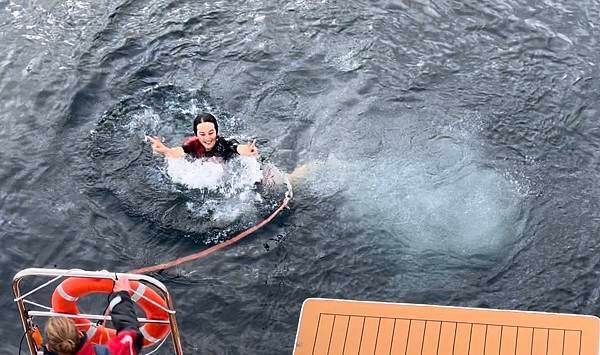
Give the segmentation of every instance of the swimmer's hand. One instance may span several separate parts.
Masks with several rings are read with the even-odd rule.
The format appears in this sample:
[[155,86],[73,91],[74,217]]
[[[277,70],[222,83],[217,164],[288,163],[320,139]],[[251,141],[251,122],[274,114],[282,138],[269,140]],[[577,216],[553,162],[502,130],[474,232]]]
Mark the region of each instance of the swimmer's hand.
[[161,141],[160,137],[156,137],[146,136],[147,140],[152,144],[152,148],[155,153],[159,153],[164,154],[168,149]]
[[164,145],[159,137],[155,136],[156,137],[147,136],[146,138],[152,145],[153,152],[158,153],[164,155],[168,157],[176,158],[183,157],[185,153],[181,147],[170,148]]
[[257,148],[256,147],[256,140],[254,140],[248,144],[241,144],[237,146],[237,151],[240,155],[245,156],[253,156],[253,157],[257,156],[258,152]]

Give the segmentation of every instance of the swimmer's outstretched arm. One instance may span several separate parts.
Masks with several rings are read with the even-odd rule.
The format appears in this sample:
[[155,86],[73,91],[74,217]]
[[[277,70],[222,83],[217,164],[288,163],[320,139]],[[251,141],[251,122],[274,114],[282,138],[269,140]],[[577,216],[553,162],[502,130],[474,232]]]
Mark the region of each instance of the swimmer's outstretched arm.
[[237,149],[238,154],[242,155],[243,156],[257,156],[258,152],[257,148],[256,147],[256,140],[254,140],[248,144],[238,144],[236,149]]
[[180,158],[185,156],[185,153],[182,147],[178,147],[170,148],[166,146],[161,142],[160,137],[152,137],[148,136],[147,139],[151,142],[153,151],[156,153],[159,153],[167,157],[172,158]]

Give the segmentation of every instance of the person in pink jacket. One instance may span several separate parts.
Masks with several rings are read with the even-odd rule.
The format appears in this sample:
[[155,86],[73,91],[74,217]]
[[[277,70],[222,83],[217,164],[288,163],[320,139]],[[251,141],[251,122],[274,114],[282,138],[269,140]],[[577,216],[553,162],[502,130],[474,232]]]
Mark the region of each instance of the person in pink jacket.
[[78,330],[73,320],[66,317],[51,317],[45,325],[45,338],[44,355],[137,355],[142,348],[144,339],[140,331],[140,326],[136,316],[134,306],[129,294],[129,281],[125,276],[115,280],[113,291],[110,296],[109,309],[111,313],[112,322],[118,334],[105,345],[92,344],[85,335]]

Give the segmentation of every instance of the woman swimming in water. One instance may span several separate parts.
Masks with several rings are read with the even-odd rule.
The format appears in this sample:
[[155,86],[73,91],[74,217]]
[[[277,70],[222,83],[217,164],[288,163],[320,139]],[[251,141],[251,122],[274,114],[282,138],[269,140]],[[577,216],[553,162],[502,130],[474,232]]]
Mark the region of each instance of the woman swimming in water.
[[232,139],[228,140],[218,135],[218,124],[216,119],[212,114],[203,112],[197,115],[193,123],[193,129],[195,136],[189,138],[179,147],[170,148],[166,146],[161,142],[160,137],[147,137],[152,144],[153,151],[170,158],[179,158],[183,157],[187,154],[193,158],[212,157],[217,157],[226,161],[236,155],[249,156],[256,156],[258,152],[255,144],[255,140],[248,144],[240,144],[235,140]]
[[[258,152],[255,144],[255,140],[248,144],[239,144],[235,139],[226,139],[218,135],[218,124],[216,119],[212,114],[201,112],[195,118],[193,124],[193,128],[195,136],[189,138],[179,147],[170,148],[166,146],[161,142],[160,137],[147,137],[152,144],[153,151],[169,158],[183,158],[186,154],[194,158],[213,157],[222,158],[225,162],[236,155],[249,156],[257,156]],[[292,183],[298,182],[304,179],[308,172],[308,165],[305,164],[298,167],[287,176]]]

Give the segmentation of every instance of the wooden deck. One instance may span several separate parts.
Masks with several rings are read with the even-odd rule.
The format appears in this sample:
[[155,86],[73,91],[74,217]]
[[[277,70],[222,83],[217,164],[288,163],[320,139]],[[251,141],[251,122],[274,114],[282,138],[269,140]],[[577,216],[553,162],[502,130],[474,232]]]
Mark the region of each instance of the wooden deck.
[[368,355],[548,355],[599,355],[599,319],[594,316],[452,307],[320,299],[307,299],[303,305],[294,350],[294,355],[349,355],[353,354]]

